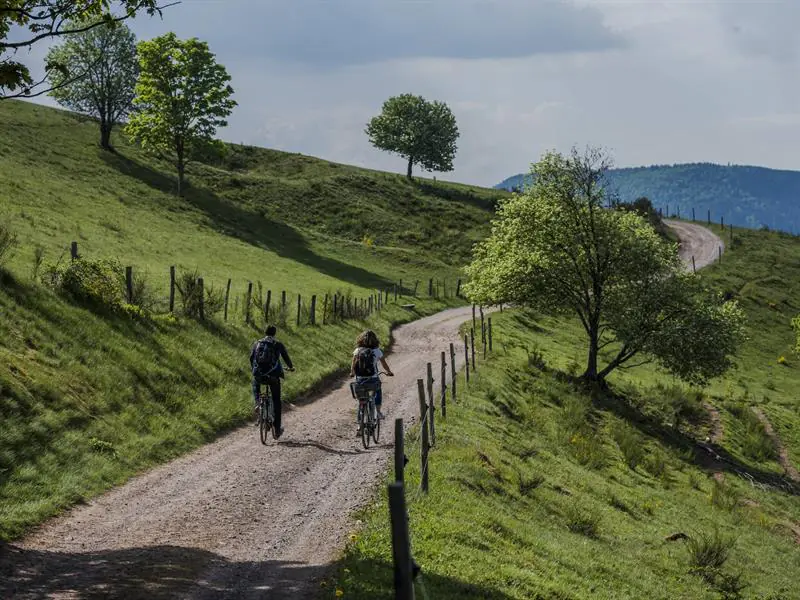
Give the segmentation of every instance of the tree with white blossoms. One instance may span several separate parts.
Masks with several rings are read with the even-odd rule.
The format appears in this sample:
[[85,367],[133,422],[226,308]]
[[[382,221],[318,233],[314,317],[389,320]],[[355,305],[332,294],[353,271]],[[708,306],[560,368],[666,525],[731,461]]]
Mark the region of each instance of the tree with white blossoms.
[[573,314],[581,321],[587,340],[587,363],[582,379],[603,385],[611,371],[656,361],[686,382],[702,385],[727,371],[745,337],[743,312],[734,300],[725,301],[720,294],[704,288],[699,276],[687,272],[679,258],[676,245],[663,241],[652,227],[636,213],[606,208],[611,203],[604,175],[612,164],[604,151],[592,148],[581,154],[574,148],[569,156],[549,151],[532,167],[533,185],[523,194],[517,194],[502,202],[493,223],[491,236],[476,246],[474,260],[467,270],[470,280],[464,289],[472,301],[488,305],[506,301],[552,314]]

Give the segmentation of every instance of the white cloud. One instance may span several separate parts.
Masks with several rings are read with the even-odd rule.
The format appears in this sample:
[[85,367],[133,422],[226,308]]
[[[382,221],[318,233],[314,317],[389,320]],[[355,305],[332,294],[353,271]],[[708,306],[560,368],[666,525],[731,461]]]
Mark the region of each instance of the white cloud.
[[[163,22],[137,18],[135,28],[141,38],[173,29],[182,37],[194,35],[206,39],[233,76],[239,106],[222,136],[232,141],[271,146],[365,166],[404,171],[403,160],[371,149],[362,130],[389,95],[409,92],[448,102],[455,112],[461,133],[454,172],[439,177],[489,185],[524,169],[545,150],[593,143],[612,148],[619,165],[704,161],[748,163],[787,168],[800,166],[796,116],[800,106],[796,28],[800,21],[800,2],[787,2],[577,2],[589,12],[575,11],[569,3],[556,4],[503,0],[453,4],[454,0],[345,2],[335,12],[330,2],[203,1],[166,10]],[[321,34],[333,56],[325,57],[308,49],[315,28],[328,24]],[[359,61],[363,39],[350,39],[367,29],[376,52]],[[303,19],[303,8],[320,7],[311,18]],[[587,43],[577,43],[581,31],[593,34]],[[269,11],[254,11],[256,6],[271,7]],[[570,43],[558,42],[560,31]],[[280,41],[264,39],[281,34]]]

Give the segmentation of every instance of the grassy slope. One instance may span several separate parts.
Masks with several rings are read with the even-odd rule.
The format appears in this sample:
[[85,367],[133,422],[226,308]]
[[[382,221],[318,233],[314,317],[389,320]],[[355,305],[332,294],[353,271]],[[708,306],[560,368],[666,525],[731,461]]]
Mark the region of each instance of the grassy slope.
[[[241,307],[227,325],[158,319],[149,323],[106,317],[70,304],[30,280],[33,249],[41,244],[49,261],[56,261],[74,238],[84,256],[116,258],[150,274],[150,283],[165,292],[170,264],[199,269],[208,283],[220,287],[231,276],[235,295],[242,296],[248,280],[262,280],[267,288],[306,295],[349,290],[358,295],[401,279],[454,278],[470,238],[481,235],[494,192],[450,185],[436,187],[432,193],[401,178],[260,149],[235,148],[227,160],[238,160],[236,173],[196,164],[190,175],[194,184],[185,201],[171,197],[172,174],[118,139],[119,155],[104,155],[95,146],[96,127],[69,114],[23,103],[0,102],[0,216],[19,233],[20,244],[0,285],[0,505],[0,540],[12,539],[45,518],[122,480],[146,467],[175,456],[246,420],[250,409],[246,358],[250,342],[259,334],[264,320],[257,316],[255,328],[242,325]],[[299,369],[286,380],[290,399],[344,368],[352,341],[364,322],[332,326],[285,328],[281,332]],[[368,323],[386,339],[391,324],[433,312],[453,302],[418,298],[413,311],[391,306]],[[358,219],[367,205],[385,229],[371,231],[376,243],[371,249],[359,243],[364,233],[343,226]],[[451,222],[467,234],[457,241],[447,237]],[[249,196],[237,182],[241,179],[257,183]],[[304,192],[320,184],[326,192],[312,199]],[[339,206],[337,214],[314,209],[326,204]],[[418,243],[404,236],[406,231],[419,233]],[[237,154],[250,156],[245,171]],[[372,181],[386,196],[370,191]]]
[[[759,490],[730,473],[721,488],[692,458],[690,439],[703,439],[710,431],[710,423],[696,396],[669,388],[676,382],[654,368],[641,368],[613,378],[614,387],[625,396],[593,407],[557,374],[582,370],[585,352],[582,331],[574,321],[508,313],[494,316],[496,353],[479,371],[466,399],[448,411],[448,422],[437,425],[438,446],[431,455],[431,493],[426,499],[418,495],[419,468],[416,459],[409,464],[410,520],[415,557],[426,572],[418,588],[437,598],[721,598],[720,593],[689,571],[687,543],[664,541],[672,533],[720,532],[738,538],[724,571],[742,574],[744,598],[800,598],[794,575],[800,568],[797,532],[800,528],[800,504],[795,496]],[[789,320],[799,309],[795,304],[800,247],[797,239],[772,233],[737,230],[738,239],[721,264],[708,269],[703,276],[738,295],[750,319],[750,337],[735,371],[706,390],[706,400],[721,409],[725,431],[720,445],[741,465],[766,475],[782,471],[774,458],[755,453],[764,434],[748,430],[748,406],[761,404],[791,450],[795,465],[800,464],[800,406],[794,393],[800,383]],[[389,598],[391,551],[385,500],[364,513],[364,526],[346,552],[335,583],[350,598]],[[635,470],[628,467],[617,438],[645,451]],[[587,516],[598,520],[598,537],[593,538],[568,530]],[[672,399],[683,398],[685,409],[678,433],[670,425]],[[537,350],[543,352],[548,368],[542,372],[527,359]],[[406,454],[417,457],[417,442],[413,435]],[[585,413],[593,427],[578,433]],[[780,354],[788,359],[785,365],[776,364]]]

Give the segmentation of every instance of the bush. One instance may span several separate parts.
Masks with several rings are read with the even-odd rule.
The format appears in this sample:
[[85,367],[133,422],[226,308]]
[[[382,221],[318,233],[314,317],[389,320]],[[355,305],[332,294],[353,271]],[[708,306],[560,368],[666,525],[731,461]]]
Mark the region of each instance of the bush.
[[159,297],[155,290],[150,284],[147,272],[140,272],[134,269],[132,279],[132,293],[131,304],[139,307],[144,314],[153,314],[159,301]]
[[4,265],[4,261],[11,257],[12,252],[18,241],[16,232],[13,231],[10,226],[0,221],[0,266]]
[[628,467],[634,470],[642,461],[645,455],[642,438],[631,426],[623,422],[619,421],[613,425],[611,433],[621,452]]
[[45,282],[78,303],[95,308],[100,308],[113,311],[121,308],[123,303],[122,268],[118,262],[110,260],[92,260],[80,258],[73,261],[66,266],[51,265],[47,267],[43,277]]
[[586,508],[581,507],[575,504],[571,504],[566,511],[567,527],[571,532],[583,535],[590,538],[597,538],[599,535],[599,529],[601,521],[600,515]]
[[711,534],[707,534],[701,533],[691,537],[688,541],[689,559],[689,563],[692,570],[717,570],[723,567],[729,557],[731,551],[735,544],[735,539],[722,536],[718,530]]

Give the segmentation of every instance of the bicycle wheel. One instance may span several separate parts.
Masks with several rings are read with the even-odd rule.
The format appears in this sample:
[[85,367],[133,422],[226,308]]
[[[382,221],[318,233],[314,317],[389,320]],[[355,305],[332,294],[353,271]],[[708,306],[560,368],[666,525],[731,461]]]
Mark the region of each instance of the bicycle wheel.
[[366,410],[362,410],[360,427],[361,433],[362,443],[365,449],[369,447],[371,431],[371,427],[368,407]]
[[265,398],[262,396],[260,404],[259,420],[260,438],[262,444],[266,445],[267,441],[267,434],[271,426],[270,427],[268,412],[265,401]]
[[372,438],[376,445],[379,441],[380,433],[380,421],[377,417],[375,404],[371,404],[370,410],[371,414],[371,418],[373,423],[372,432]]

